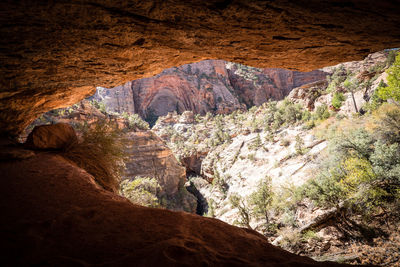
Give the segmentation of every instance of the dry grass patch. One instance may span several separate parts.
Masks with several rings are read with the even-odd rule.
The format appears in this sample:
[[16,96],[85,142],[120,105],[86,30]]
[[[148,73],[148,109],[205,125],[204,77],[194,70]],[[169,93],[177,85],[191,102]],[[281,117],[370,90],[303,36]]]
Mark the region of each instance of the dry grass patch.
[[124,151],[124,143],[126,142],[122,136],[122,131],[108,122],[104,120],[91,125],[81,125],[78,130],[78,131],[81,136],[80,141],[73,143],[65,149],[63,156],[73,162],[80,167],[84,169],[94,177],[97,183],[105,189],[114,192],[118,192],[122,172],[126,155]]

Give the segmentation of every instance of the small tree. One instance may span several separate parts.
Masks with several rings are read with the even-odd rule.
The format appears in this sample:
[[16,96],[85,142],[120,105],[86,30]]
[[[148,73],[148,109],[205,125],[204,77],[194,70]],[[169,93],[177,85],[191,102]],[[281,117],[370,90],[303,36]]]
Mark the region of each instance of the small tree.
[[356,114],[357,113],[359,112],[355,99],[354,94],[358,89],[359,85],[359,82],[357,78],[352,77],[348,77],[343,83],[343,85],[347,90],[347,91],[351,93],[351,95],[353,102]]
[[298,135],[296,135],[295,140],[296,141],[295,146],[296,153],[299,155],[303,155],[304,153],[304,140]]
[[336,108],[337,109],[339,109],[342,105],[342,103],[345,99],[344,95],[342,94],[344,93],[339,93],[335,92],[333,96],[332,102],[332,106]]
[[233,208],[237,208],[239,212],[239,220],[236,220],[234,223],[247,227],[248,229],[252,229],[250,225],[250,221],[251,217],[249,208],[247,207],[246,203],[242,197],[237,194],[232,194],[230,195],[229,200]]
[[267,226],[269,223],[269,219],[268,212],[270,208],[273,198],[273,194],[271,184],[271,178],[268,176],[260,182],[257,187],[257,191],[256,191],[250,195],[250,203],[253,207],[253,210],[254,214],[262,217],[265,219]]
[[379,87],[378,94],[378,95],[381,99],[386,100],[391,99],[399,103],[400,99],[400,52],[396,57],[396,59],[391,67],[386,71],[388,75],[387,80],[387,87]]

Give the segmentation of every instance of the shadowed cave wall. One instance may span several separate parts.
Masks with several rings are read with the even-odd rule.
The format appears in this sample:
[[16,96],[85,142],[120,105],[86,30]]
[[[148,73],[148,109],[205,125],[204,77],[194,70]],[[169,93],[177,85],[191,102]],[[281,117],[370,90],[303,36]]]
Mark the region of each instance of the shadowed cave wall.
[[220,1],[112,1],[106,0],[84,1],[17,1],[7,0],[0,4],[1,16],[0,63],[1,74],[0,113],[0,126],[3,133],[16,135],[36,117],[47,110],[72,104],[95,92],[95,86],[113,87],[135,79],[151,76],[166,68],[207,59],[221,59],[258,67],[279,67],[305,71],[342,62],[361,59],[369,53],[387,48],[400,46],[400,21],[398,1]]

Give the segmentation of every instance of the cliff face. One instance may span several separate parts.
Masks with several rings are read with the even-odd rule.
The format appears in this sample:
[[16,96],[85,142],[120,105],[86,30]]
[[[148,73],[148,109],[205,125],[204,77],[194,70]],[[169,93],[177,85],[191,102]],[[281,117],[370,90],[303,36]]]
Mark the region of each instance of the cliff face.
[[302,72],[287,70],[288,69],[271,68],[259,69],[233,63],[228,63],[227,66],[228,73],[231,84],[240,101],[244,103],[249,107],[255,105],[260,105],[269,100],[280,100],[287,96],[293,88],[309,83],[325,79],[327,74],[327,73],[319,70],[315,70],[310,72]]
[[127,147],[129,159],[126,163],[126,169],[125,176],[129,178],[137,176],[146,177],[155,177],[165,192],[170,195],[176,194],[178,190],[179,184],[183,184],[186,179],[186,171],[184,167],[179,164],[172,152],[164,143],[160,138],[150,131],[135,131],[127,133],[126,138],[129,138],[129,147]]
[[159,116],[163,116],[170,112],[176,111],[181,114],[186,109],[202,115],[208,112],[219,114],[226,114],[235,110],[262,104],[268,100],[282,100],[294,87],[324,79],[327,73],[321,71],[303,72],[292,71],[283,69],[260,69],[220,60],[207,60],[196,63],[190,64],[165,70],[160,74],[153,77],[133,81],[111,89],[100,88],[96,93],[94,98],[105,103],[107,110],[120,113],[124,112],[140,114],[144,118],[152,123]]

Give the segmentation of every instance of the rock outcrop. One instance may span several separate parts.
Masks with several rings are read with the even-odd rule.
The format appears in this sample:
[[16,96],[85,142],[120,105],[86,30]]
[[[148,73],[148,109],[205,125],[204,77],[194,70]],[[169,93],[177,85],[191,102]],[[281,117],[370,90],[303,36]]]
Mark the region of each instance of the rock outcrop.
[[289,99],[296,103],[298,103],[302,105],[303,106],[307,107],[308,110],[312,111],[315,107],[315,103],[316,99],[320,97],[322,93],[326,88],[328,84],[326,80],[322,80],[324,81],[319,81],[312,83],[307,84],[293,89],[288,96]]
[[[358,107],[362,107],[370,98],[375,90],[381,82],[387,82],[387,73],[383,70],[385,70],[389,52],[385,50],[368,55],[364,60],[358,61],[346,62],[333,66],[323,68],[322,71],[332,74],[336,69],[341,68],[345,69],[343,75],[347,76],[347,73],[354,75],[360,83],[370,83],[367,87],[354,93],[355,102]],[[332,102],[333,95],[326,91],[328,84],[328,80],[321,80],[315,82],[309,83],[295,88],[289,93],[288,98],[294,102],[299,103],[306,107],[311,111],[315,110],[315,108],[321,105],[326,105],[333,109]],[[344,88],[340,88],[340,90],[344,95],[345,100],[340,108],[339,113],[343,115],[350,114],[356,112],[350,93]]]
[[318,81],[325,80],[328,73],[319,70],[315,70],[310,72],[300,72],[283,69],[271,68],[260,69],[248,67],[243,65],[230,63],[228,66],[228,70],[230,81],[240,101],[246,104],[247,108],[254,105],[258,106],[270,100],[281,100],[289,94],[293,88]]
[[300,72],[281,69],[260,69],[239,64],[218,60],[208,60],[190,64],[165,70],[156,76],[129,82],[124,85],[109,89],[99,88],[92,98],[105,104],[107,111],[122,113],[137,113],[152,124],[160,116],[164,116],[169,112],[181,113],[186,110],[203,115],[209,112],[217,114],[226,114],[238,110],[243,110],[254,105],[260,105],[269,100],[282,100],[295,87],[321,80],[325,80],[327,73],[317,70],[310,72]]
[[54,108],[69,106],[95,92],[95,86],[110,88],[137,79],[160,73],[163,69],[208,59],[221,59],[257,67],[288,68],[305,71],[352,60],[358,60],[370,53],[387,48],[400,46],[400,10],[398,3],[386,0],[378,1],[284,1],[272,2],[226,1],[214,0],[205,2],[191,1],[123,1],[97,0],[40,2],[4,0],[0,5],[1,14],[0,67],[1,71],[0,116],[0,128],[3,133],[17,135],[39,115]]
[[61,149],[65,148],[72,143],[79,141],[74,130],[69,124],[62,123],[58,123],[53,125],[46,125],[36,126],[33,130],[29,135],[25,144],[28,147],[34,149]]
[[127,133],[126,137],[129,141],[129,145],[127,148],[129,160],[126,163],[126,171],[125,176],[128,178],[132,178],[137,176],[144,177],[155,177],[167,195],[171,195],[176,194],[179,188],[179,185],[184,185],[186,178],[186,172],[184,167],[179,164],[172,152],[159,137],[150,131],[136,131]]

